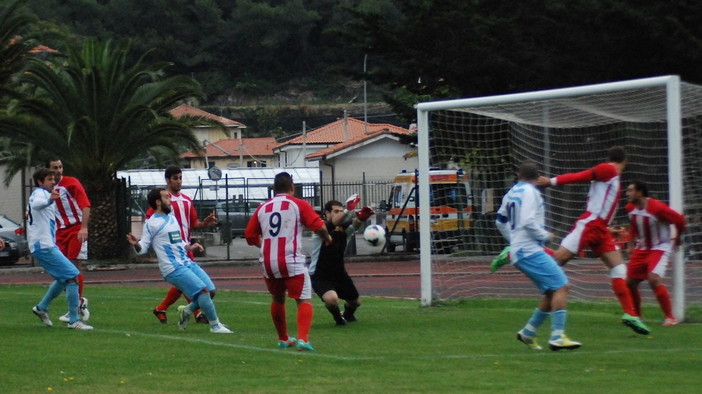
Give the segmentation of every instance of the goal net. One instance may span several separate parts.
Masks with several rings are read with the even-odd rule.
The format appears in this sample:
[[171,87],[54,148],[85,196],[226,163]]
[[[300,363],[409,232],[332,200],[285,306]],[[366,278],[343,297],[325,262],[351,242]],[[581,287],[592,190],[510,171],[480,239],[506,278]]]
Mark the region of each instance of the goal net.
[[[452,168],[469,174],[472,197],[467,203],[472,205],[471,226],[451,235],[450,240],[431,227],[431,220],[419,220],[419,232],[432,236],[419,238],[422,270],[422,303],[427,306],[438,300],[465,297],[536,297],[536,290],[528,279],[512,266],[506,266],[494,274],[489,274],[489,263],[507,244],[494,225],[503,194],[514,184],[517,165],[524,160],[536,161],[547,176],[584,170],[604,161],[609,148],[616,145],[625,146],[629,163],[621,177],[623,188],[636,178],[648,183],[650,196],[664,201],[687,217],[689,230],[684,236],[684,245],[672,259],[665,282],[672,291],[676,315],[683,319],[690,308],[700,307],[702,301],[702,86],[680,82],[678,77],[670,76],[562,89],[469,99],[422,103],[417,105],[419,130],[419,196],[431,195],[426,174],[430,168]],[[551,248],[556,248],[584,210],[589,184],[549,188],[544,192],[547,228],[556,235]],[[586,251],[565,266],[571,285],[571,300],[614,300],[606,267]],[[626,200],[624,192],[611,229],[619,245],[625,248],[628,221],[623,208]],[[642,282],[641,291],[644,302],[656,302],[647,285]],[[420,199],[420,213],[430,210],[431,198]]]

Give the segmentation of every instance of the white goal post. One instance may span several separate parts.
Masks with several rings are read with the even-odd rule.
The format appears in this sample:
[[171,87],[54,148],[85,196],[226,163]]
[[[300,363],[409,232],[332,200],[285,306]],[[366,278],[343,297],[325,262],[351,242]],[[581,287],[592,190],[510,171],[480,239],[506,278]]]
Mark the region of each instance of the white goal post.
[[[686,186],[702,180],[696,173],[685,179],[701,162],[692,157],[701,154],[699,150],[686,152],[683,147],[684,133],[695,134],[689,138],[702,138],[702,87],[681,82],[678,76],[657,77],[568,88],[475,98],[420,103],[416,105],[418,129],[418,176],[419,196],[430,196],[429,168],[447,168],[447,163],[474,167],[461,169],[477,176],[487,186],[474,189],[473,204],[481,206],[474,211],[488,217],[491,209],[497,209],[502,195],[509,187],[505,170],[489,163],[503,163],[506,169],[515,169],[518,163],[527,159],[537,161],[546,175],[562,173],[567,164],[558,164],[572,156],[574,169],[583,170],[604,160],[606,151],[605,145],[622,145],[636,153],[628,159],[639,177],[648,182],[654,178],[660,193],[654,196],[664,201],[691,220],[686,209],[700,202],[689,200],[701,195],[702,190],[686,190]],[[456,247],[447,255],[439,255],[432,243],[432,237],[421,236],[419,241],[421,266],[421,304],[426,307],[438,300],[471,293],[465,290],[454,290],[444,294],[436,264],[447,266],[461,260],[476,260],[485,267],[483,273],[472,267],[459,274],[467,283],[487,272],[490,259],[494,258],[496,240],[484,235],[489,230],[467,229],[465,237],[455,243]],[[575,220],[562,212],[582,212],[586,195],[580,188],[571,197],[552,194],[550,189],[545,195],[548,225],[561,228],[561,237]],[[672,265],[672,291],[675,315],[682,321],[685,317],[685,255],[681,249],[675,256]],[[431,220],[419,220],[419,234],[432,234]],[[419,198],[419,212],[430,212],[430,198]],[[685,237],[685,247],[697,237],[697,228],[690,228]],[[568,205],[573,201],[579,205],[575,209]],[[642,286],[642,293],[650,290]],[[620,217],[625,217],[620,206]],[[487,182],[487,178],[499,180]]]

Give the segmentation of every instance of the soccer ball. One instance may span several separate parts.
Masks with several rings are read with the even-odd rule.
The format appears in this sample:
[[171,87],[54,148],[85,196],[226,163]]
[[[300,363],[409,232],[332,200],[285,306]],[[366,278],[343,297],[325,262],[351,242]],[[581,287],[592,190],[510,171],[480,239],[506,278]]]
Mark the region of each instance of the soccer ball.
[[375,247],[382,247],[385,243],[385,232],[382,226],[376,225],[369,225],[365,230],[363,235],[364,239],[368,245]]

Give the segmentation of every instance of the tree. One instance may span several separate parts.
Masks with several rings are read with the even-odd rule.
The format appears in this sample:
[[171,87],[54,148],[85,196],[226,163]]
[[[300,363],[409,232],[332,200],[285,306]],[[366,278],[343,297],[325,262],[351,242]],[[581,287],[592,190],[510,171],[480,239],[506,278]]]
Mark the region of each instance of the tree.
[[702,14],[702,3],[693,1],[669,2],[637,2],[629,0],[527,0],[521,1],[397,0],[398,13],[356,10],[342,41],[354,46],[368,49],[370,69],[368,80],[387,89],[387,101],[393,104],[398,113],[412,114],[416,100],[456,98],[510,93],[678,73],[689,82],[702,82],[702,72],[697,66],[702,60],[702,26],[697,22]]
[[9,166],[9,177],[29,165],[37,165],[49,157],[60,157],[64,163],[67,173],[80,179],[84,185],[92,203],[90,227],[90,258],[105,259],[120,256],[124,249],[115,246],[125,245],[124,234],[118,234],[116,203],[116,171],[147,151],[157,156],[167,154],[175,158],[181,150],[197,150],[200,146],[192,131],[192,126],[204,122],[199,119],[175,119],[167,112],[184,99],[203,96],[200,87],[192,78],[184,76],[164,77],[165,63],[146,65],[142,57],[132,65],[128,65],[129,41],[116,44],[86,40],[82,46],[68,45],[65,58],[57,58],[50,62],[30,58],[20,81],[27,87],[27,97],[15,102],[12,108],[14,118],[0,119],[0,135],[8,138],[15,154],[0,160]]
[[33,19],[24,12],[23,6],[24,0],[16,0],[7,5],[5,9],[0,11],[0,98],[16,96],[16,87],[13,80],[17,73],[22,69],[29,47],[20,35],[26,28]]

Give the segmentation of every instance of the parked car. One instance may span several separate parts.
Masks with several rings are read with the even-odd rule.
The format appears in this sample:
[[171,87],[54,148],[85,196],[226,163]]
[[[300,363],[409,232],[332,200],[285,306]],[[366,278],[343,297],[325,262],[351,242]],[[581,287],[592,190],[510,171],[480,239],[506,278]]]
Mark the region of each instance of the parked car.
[[243,236],[246,227],[251,216],[255,211],[265,200],[247,200],[241,201],[235,200],[233,201],[221,201],[216,204],[215,212],[218,218],[220,225],[220,229],[224,242],[228,239],[225,234],[228,229],[232,238],[239,236]]
[[16,263],[20,258],[28,256],[28,244],[25,237],[25,231],[23,227],[6,216],[1,214],[0,215],[0,235],[6,244],[5,248],[0,250],[0,265],[11,265]]

